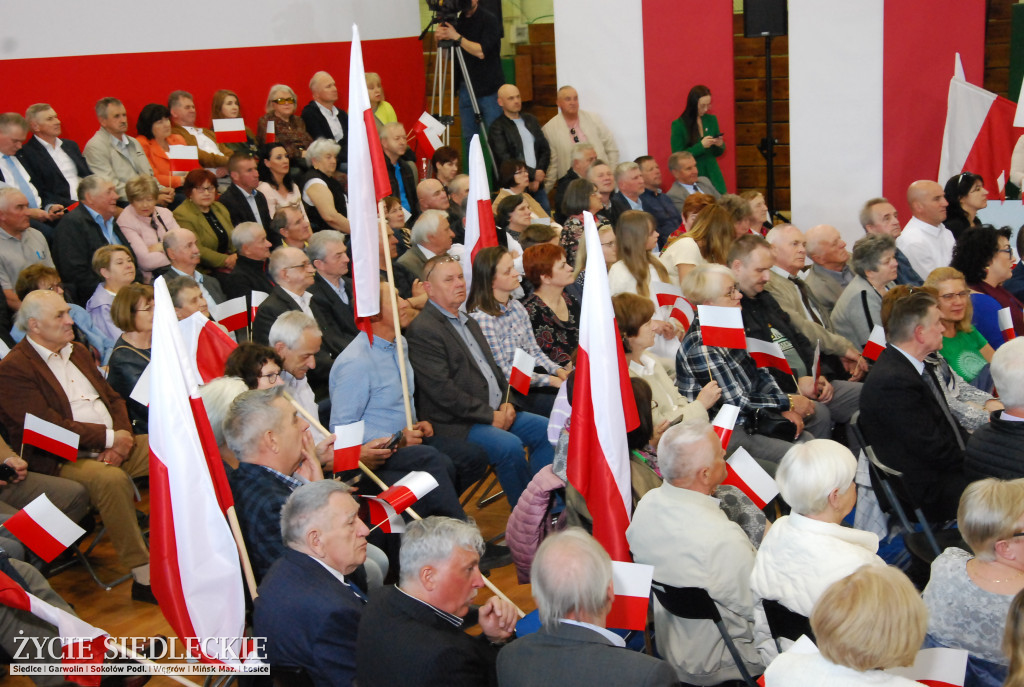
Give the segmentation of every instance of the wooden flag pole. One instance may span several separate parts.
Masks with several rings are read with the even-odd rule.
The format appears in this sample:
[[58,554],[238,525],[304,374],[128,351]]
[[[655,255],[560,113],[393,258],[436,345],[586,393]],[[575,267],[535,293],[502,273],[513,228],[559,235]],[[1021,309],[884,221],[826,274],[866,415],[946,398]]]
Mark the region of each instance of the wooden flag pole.
[[[318,419],[311,414],[287,392],[283,392],[285,397],[307,421],[311,425],[326,436],[330,434],[320,423]],[[484,584],[498,597],[514,606],[520,618],[525,617],[525,613],[486,577],[483,577]],[[360,470],[382,490],[390,488],[380,478],[360,460],[359,465]],[[414,519],[419,520],[424,519],[411,508],[405,509]]]
[[257,585],[254,574],[244,541],[234,505],[227,509],[226,513],[233,537],[236,544],[243,569],[244,576],[252,599],[258,598]]
[[388,227],[386,219],[384,200],[380,200],[378,204],[378,217],[382,250],[385,260],[387,278],[389,286],[389,297],[395,333],[400,375],[406,419],[406,429],[413,430],[413,418],[406,366],[407,362],[402,334],[392,262],[390,252],[390,241],[387,233]]

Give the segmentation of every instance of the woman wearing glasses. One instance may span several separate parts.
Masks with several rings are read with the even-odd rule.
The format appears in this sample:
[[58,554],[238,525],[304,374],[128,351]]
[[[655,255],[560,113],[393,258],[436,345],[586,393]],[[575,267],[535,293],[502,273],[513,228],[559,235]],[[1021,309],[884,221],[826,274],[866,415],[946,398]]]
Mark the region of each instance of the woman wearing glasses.
[[962,234],[954,249],[951,265],[965,275],[967,287],[971,290],[971,301],[974,311],[972,323],[982,333],[993,349],[998,349],[1006,339],[999,322],[999,312],[1005,308],[1009,311],[1015,336],[1024,336],[1024,304],[1004,287],[1003,283],[1012,276],[1013,254],[1010,244],[1011,230],[1007,228],[996,229],[989,225],[969,228]]
[[299,163],[312,140],[301,117],[295,114],[297,106],[297,99],[293,90],[285,84],[278,84],[271,87],[266,104],[266,114],[258,120],[257,141],[261,147],[268,142],[267,129],[268,122],[274,122],[274,132],[272,140],[284,145],[290,159]]
[[971,324],[973,312],[970,296],[963,274],[952,267],[942,267],[930,272],[923,286],[934,288],[937,293],[942,322],[945,328],[943,346],[940,352],[949,365],[962,379],[990,392],[992,384],[987,370],[995,351],[980,332]]
[[266,389],[283,384],[280,375],[283,365],[283,361],[273,348],[264,345],[251,342],[247,342],[239,345],[228,357],[225,364],[225,376],[241,378],[249,389],[256,390]]
[[196,235],[200,254],[200,267],[205,271],[217,270],[228,273],[233,269],[237,258],[230,240],[233,227],[228,209],[222,204],[216,201],[217,193],[217,184],[215,175],[207,169],[196,169],[187,174],[182,189],[186,196],[186,200],[174,210],[174,216],[181,228],[188,229]]
[[876,325],[882,325],[881,310],[883,297],[892,286],[898,272],[898,263],[895,257],[896,246],[893,238],[883,234],[871,234],[863,237],[855,243],[850,263],[851,270],[857,275],[845,288],[834,306],[831,315],[836,332],[850,341],[859,349],[863,349]]
[[110,356],[107,380],[111,386],[126,402],[133,431],[137,434],[148,434],[148,407],[131,398],[132,392],[150,361],[153,323],[153,288],[147,285],[129,284],[118,291],[110,307],[110,317],[114,325],[122,331]]
[[950,178],[945,185],[944,192],[948,204],[947,211],[947,218],[943,223],[946,228],[950,230],[957,240],[968,227],[982,226],[976,215],[979,210],[987,207],[987,200],[988,192],[984,187],[984,181],[981,176],[970,172],[964,172]]

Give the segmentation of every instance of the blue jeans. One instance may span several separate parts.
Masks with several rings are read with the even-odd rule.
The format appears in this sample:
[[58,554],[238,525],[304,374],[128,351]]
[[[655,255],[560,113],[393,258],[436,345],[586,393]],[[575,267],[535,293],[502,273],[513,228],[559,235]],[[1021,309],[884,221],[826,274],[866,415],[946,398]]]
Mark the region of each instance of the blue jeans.
[[[471,427],[467,439],[484,447],[511,507],[515,506],[533,475],[543,467],[552,463],[554,453],[552,445],[547,441],[547,420],[541,416],[525,413],[517,413],[515,421],[507,432],[491,425],[477,424]],[[525,456],[524,447],[529,447],[530,457],[528,464]]]
[[[473,135],[479,133],[467,86],[463,83],[459,91],[459,112],[461,120],[461,128],[464,147],[464,151],[468,154],[469,144]],[[476,92],[477,99],[484,126],[489,128],[492,122],[502,115],[502,109],[497,103],[496,93],[486,95]]]

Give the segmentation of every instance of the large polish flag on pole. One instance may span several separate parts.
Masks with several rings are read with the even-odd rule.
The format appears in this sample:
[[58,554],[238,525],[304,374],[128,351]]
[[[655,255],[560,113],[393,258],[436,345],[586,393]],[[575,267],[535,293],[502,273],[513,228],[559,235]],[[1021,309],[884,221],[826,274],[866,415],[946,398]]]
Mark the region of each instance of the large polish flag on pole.
[[224,647],[211,643],[221,651],[198,656],[208,662],[237,665],[244,655],[241,639],[245,626],[242,570],[236,545],[224,513],[234,506],[203,404],[198,395],[198,383],[163,277],[154,282],[154,312],[149,433],[150,461],[151,537],[152,587],[165,618],[182,641],[195,637],[199,643],[212,638],[237,638]]
[[486,164],[478,134],[471,139],[468,159],[469,187],[466,205],[463,263],[463,268],[466,284],[466,294],[470,292],[472,271],[472,261],[481,249],[498,245],[495,223],[490,194]]

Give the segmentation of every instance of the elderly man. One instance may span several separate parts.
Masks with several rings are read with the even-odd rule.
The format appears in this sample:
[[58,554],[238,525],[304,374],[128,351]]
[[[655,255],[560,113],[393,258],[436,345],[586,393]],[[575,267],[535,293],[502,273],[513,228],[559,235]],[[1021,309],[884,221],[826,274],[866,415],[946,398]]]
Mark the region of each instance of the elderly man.
[[626,644],[620,636],[605,629],[605,621],[615,598],[610,557],[597,541],[582,529],[573,527],[546,537],[538,549],[531,565],[531,588],[543,626],[540,631],[517,640],[499,653],[497,667],[500,684],[504,687],[531,687],[540,683],[571,687],[589,687],[593,685],[661,685],[665,687],[678,685],[678,678],[671,666],[664,661],[639,653],[623,650]]
[[450,204],[448,212],[450,226],[455,235],[455,241],[460,244],[464,243],[465,205],[469,190],[469,177],[465,174],[459,174],[448,185]]
[[489,127],[488,141],[494,156],[494,161],[499,167],[504,162],[510,160],[523,160],[527,166],[530,178],[528,191],[549,214],[550,208],[546,193],[542,187],[551,158],[550,147],[535,116],[528,113],[522,113],[522,102],[519,90],[514,84],[505,84],[499,89],[497,99],[503,113]]
[[392,195],[399,199],[403,208],[414,218],[419,215],[419,208],[415,192],[417,181],[417,171],[414,164],[405,158],[408,147],[405,129],[401,123],[393,122],[384,125],[381,130],[380,137],[390,180]]
[[612,219],[614,223],[622,213],[629,210],[645,211],[640,196],[644,189],[644,180],[639,166],[636,162],[628,161],[619,164],[614,170],[614,179],[618,190],[610,195]]
[[244,296],[250,299],[253,292],[271,293],[274,285],[267,273],[271,244],[264,229],[257,222],[248,221],[235,225],[230,237],[238,258],[232,273],[222,276],[225,295],[229,299]]
[[[866,233],[871,234],[884,234],[890,236],[895,240],[899,238],[903,231],[899,222],[896,208],[883,197],[867,200],[858,217]],[[923,285],[923,280],[911,265],[907,256],[897,247],[895,255],[898,263],[897,284],[906,284],[912,286],[919,286]]]
[[356,637],[366,598],[365,593],[350,577],[366,559],[368,527],[358,518],[359,506],[344,484],[330,479],[306,484],[293,491],[280,511],[280,529],[285,549],[264,577],[254,604],[254,635],[266,638],[267,659],[272,666],[302,666],[316,685],[352,685],[356,668]]
[[598,213],[604,214],[606,218],[611,218],[613,214],[611,197],[615,191],[615,177],[613,172],[607,163],[599,159],[593,163],[587,173],[587,179],[594,183],[600,196],[604,209]]
[[992,357],[991,372],[994,383],[1000,391],[1000,400],[1006,409],[992,411],[989,422],[976,429],[968,440],[965,461],[965,472],[972,481],[989,477],[996,477],[1000,479],[1016,479],[1024,477],[1024,338],[1016,338],[1000,346]]
[[47,223],[54,223],[64,214],[64,204],[44,201],[37,188],[30,179],[30,172],[26,169],[18,155],[27,137],[28,127],[26,120],[18,113],[2,113],[0,117],[0,183],[14,187],[22,191],[29,201],[29,216],[40,224],[38,228],[48,230]]
[[204,295],[198,283],[190,277],[177,275],[173,276],[167,274],[167,287],[175,312],[176,318],[180,321],[188,318],[197,312],[201,312],[205,317],[210,318],[209,304]]
[[813,263],[805,280],[807,286],[819,301],[823,307],[831,311],[846,285],[853,279],[854,275],[847,264],[850,257],[845,242],[837,229],[829,225],[817,225],[806,231],[806,253]]
[[666,194],[681,214],[686,198],[693,193],[701,193],[713,196],[716,200],[722,195],[714,186],[710,179],[704,176],[699,176],[697,164],[694,155],[687,151],[680,151],[672,154],[668,160],[668,167],[674,181],[670,189]]
[[955,519],[961,494],[968,483],[963,467],[967,434],[951,413],[941,387],[932,370],[924,361],[928,355],[942,348],[944,328],[935,296],[923,291],[903,295],[891,290],[882,303],[891,307],[885,327],[888,345],[880,355],[866,381],[861,395],[859,424],[865,437],[883,463],[903,473],[901,480],[907,492],[928,518],[939,521]]
[[[4,380],[6,392],[0,399],[0,417],[15,448],[20,448],[32,471],[60,476],[85,485],[107,528],[121,564],[133,572],[132,599],[155,603],[149,584],[149,554],[136,517],[132,478],[148,475],[148,441],[145,435],[133,436],[125,402],[104,379],[87,347],[74,343],[73,323],[68,305],[57,292],[40,290],[26,295],[15,324],[27,335],[0,362],[0,375]],[[22,431],[28,413],[78,434],[79,452],[77,461],[64,460],[40,448],[22,445]]]
[[332,359],[342,352],[359,332],[356,326],[353,305],[353,289],[351,280],[347,278],[350,260],[347,253],[344,233],[333,230],[323,230],[314,234],[306,249],[306,255],[311,261],[316,271],[314,282],[309,288],[312,298],[312,306],[318,310],[320,325],[324,332],[323,345]]
[[559,222],[564,222],[565,218],[562,208],[564,196],[570,183],[576,179],[585,178],[588,171],[598,158],[594,145],[588,142],[574,144],[571,149],[571,160],[568,171],[560,177],[554,183],[553,194],[552,200],[553,210],[552,216]]
[[216,277],[201,273],[197,269],[200,259],[200,253],[195,234],[186,229],[177,228],[168,231],[165,235],[163,240],[164,250],[170,264],[164,274],[168,276],[172,275],[189,277],[195,281],[201,290],[204,298],[209,305],[223,303],[226,298],[225,293]]
[[[112,180],[115,185],[117,195],[122,201],[126,201],[125,183],[139,174],[153,175],[153,171],[144,151],[138,141],[127,135],[128,121],[125,107],[118,98],[105,97],[96,102],[95,111],[100,124],[100,129],[87,143],[84,150],[84,155],[92,172]],[[161,186],[158,198],[158,204],[165,205],[173,200],[173,189]]]
[[440,181],[436,179],[425,179],[418,184],[417,189],[417,196],[418,202],[421,212],[430,209],[434,209],[447,212],[450,208],[451,202],[448,195]]
[[199,166],[212,170],[220,178],[228,175],[227,163],[233,151],[224,144],[219,144],[215,133],[212,129],[196,127],[197,113],[191,93],[177,89],[168,96],[168,108],[171,114],[172,134],[180,135],[188,146],[197,146]]
[[454,233],[450,228],[447,215],[439,210],[427,210],[421,214],[414,224],[411,230],[411,240],[412,246],[396,261],[414,275],[418,279],[423,279],[424,266],[429,259],[437,255],[445,255],[453,247]]
[[30,226],[28,199],[19,189],[10,187],[0,187],[0,286],[3,290],[8,307],[12,310],[17,310],[20,306],[20,300],[15,292],[15,285],[22,270],[27,266],[33,264],[41,264],[54,267],[48,243],[42,232]]
[[276,238],[276,243],[280,246],[287,246],[300,250],[304,250],[309,239],[313,233],[308,218],[297,206],[280,206],[277,210],[271,223],[268,236]]
[[770,293],[789,317],[792,325],[809,341],[820,341],[823,353],[838,358],[852,381],[857,381],[867,372],[867,364],[852,342],[836,333],[828,310],[820,304],[799,275],[806,261],[806,242],[801,231],[795,225],[783,224],[772,229],[766,238],[771,247],[771,251],[774,261],[765,290]]
[[[260,181],[256,159],[247,153],[235,153],[228,158],[227,169],[232,182],[221,195],[218,200],[228,208],[232,224],[237,226],[245,222],[257,222],[265,231],[271,227],[271,218],[266,198],[256,190]],[[273,233],[270,238],[280,244],[280,237]]]
[[27,109],[25,117],[33,135],[18,152],[18,158],[31,176],[32,183],[40,193],[42,207],[53,204],[67,206],[73,204],[79,181],[92,173],[78,146],[74,141],[59,138],[62,131],[61,122],[53,108],[46,103],[37,103]]
[[661,189],[662,177],[660,166],[652,156],[640,156],[634,161],[639,165],[644,187],[640,197],[643,208],[652,215],[655,219],[659,236],[659,246],[663,246],[670,235],[681,226],[682,222],[681,214],[672,201]]
[[276,284],[268,297],[259,307],[253,323],[253,341],[266,344],[270,329],[273,324],[282,313],[298,309],[311,317],[316,317],[311,306],[312,296],[309,290],[313,283],[316,273],[314,266],[304,253],[297,248],[284,246],[273,251],[270,255],[268,269],[270,277]]
[[449,184],[449,196],[451,204],[462,206],[468,196],[469,188],[469,176],[466,174],[458,174]]
[[414,687],[432,685],[463,687],[496,684],[495,664],[499,649],[513,634],[518,615],[510,602],[492,596],[478,610],[478,622],[482,631],[481,636],[471,637],[461,630],[477,590],[485,585],[478,566],[485,544],[475,525],[451,518],[432,517],[409,524],[402,540],[400,553],[401,571],[398,586],[386,588],[366,606],[360,626],[357,644],[356,683],[381,687]]
[[308,133],[313,139],[324,138],[335,141],[342,147],[338,155],[339,167],[343,167],[347,159],[348,121],[348,114],[336,106],[339,96],[335,81],[331,75],[324,71],[318,71],[312,77],[309,84],[312,100],[303,108],[301,115]]
[[[114,219],[119,194],[112,180],[98,174],[84,178],[78,188],[79,206],[64,215],[56,227],[53,244],[54,262],[64,281],[71,286],[71,296],[76,303],[84,306],[102,279],[92,269],[92,257],[96,250],[103,245],[118,244],[131,251],[131,246]],[[136,281],[142,281],[141,271],[136,271]],[[133,252],[133,261],[138,264]]]
[[[706,590],[719,608],[726,627],[748,671],[756,675],[763,670],[753,639],[754,609],[750,581],[756,551],[740,527],[729,520],[711,495],[726,477],[725,451],[710,424],[704,419],[688,419],[666,431],[659,444],[658,461],[665,480],[661,486],[648,492],[638,503],[626,534],[635,562],[654,566],[654,581],[677,587],[699,587]],[[654,617],[660,652],[674,668],[680,681],[697,685],[714,685],[741,677],[739,671],[720,634],[709,620],[682,619],[669,613],[655,598]],[[700,527],[680,527],[678,523],[699,523]]]
[[[430,301],[408,328],[409,356],[417,378],[417,398],[420,417],[431,422],[437,434],[467,440],[485,447],[510,504],[514,507],[530,478],[531,469],[534,473],[553,460],[552,445],[546,441],[546,419],[530,413],[517,413],[513,405],[503,400],[509,392],[507,379],[494,359],[486,339],[476,321],[459,311],[466,298],[465,278],[460,263],[450,256],[442,255],[429,259],[424,269],[425,288]],[[528,464],[525,453],[526,445],[530,451]]]
[[905,254],[911,266],[918,275],[925,278],[937,267],[948,266],[951,260],[955,239],[952,233],[943,224],[947,216],[948,203],[941,185],[931,180],[919,180],[910,185],[907,194],[907,200],[913,216],[897,239],[897,248]]
[[560,180],[568,171],[574,158],[574,145],[582,143],[590,143],[595,151],[595,159],[605,160],[613,167],[619,162],[619,150],[614,137],[597,114],[580,110],[578,94],[575,88],[567,85],[560,87],[556,95],[556,101],[559,112],[543,126],[542,131],[550,146],[551,156],[546,175],[546,184],[549,191],[555,180]]

